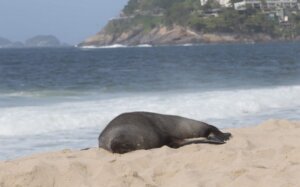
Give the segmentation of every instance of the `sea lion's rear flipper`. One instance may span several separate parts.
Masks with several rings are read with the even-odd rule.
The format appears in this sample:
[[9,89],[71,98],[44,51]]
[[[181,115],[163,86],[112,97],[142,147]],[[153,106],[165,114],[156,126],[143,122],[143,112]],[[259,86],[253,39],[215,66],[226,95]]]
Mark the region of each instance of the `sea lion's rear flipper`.
[[223,142],[228,140],[232,137],[231,133],[224,133],[222,132],[217,128],[213,126],[210,126],[211,129],[209,130],[211,131],[208,137],[207,138],[207,139],[216,141],[220,141]]
[[181,144],[179,145],[182,146],[183,146],[191,144],[197,144],[201,143],[212,144],[223,144],[226,142],[222,141],[221,141],[217,139],[204,139],[202,140],[187,140]]
[[195,144],[205,143],[208,144],[215,144],[217,145],[226,143],[223,141],[218,140],[220,139],[209,138],[211,139],[205,139],[189,140],[180,140],[182,141],[176,140],[175,142],[171,142],[168,146],[174,148],[178,148],[186,145]]

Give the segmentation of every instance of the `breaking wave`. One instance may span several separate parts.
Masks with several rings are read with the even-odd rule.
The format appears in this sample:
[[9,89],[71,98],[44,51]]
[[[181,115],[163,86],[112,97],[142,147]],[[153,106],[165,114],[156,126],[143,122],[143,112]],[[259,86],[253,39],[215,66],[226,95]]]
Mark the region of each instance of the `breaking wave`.
[[[300,92],[300,86],[283,86],[274,88],[235,90],[200,92],[195,91],[191,92],[161,92],[117,95],[109,95],[99,98],[85,96],[79,100],[71,101],[42,103],[31,106],[26,105],[22,106],[13,106],[0,108],[0,135],[8,136],[19,135],[25,135],[52,132],[54,131],[76,129],[81,128],[98,127],[100,131],[112,118],[121,113],[132,111],[149,111],[184,116],[208,122],[220,122],[219,126],[224,128],[224,120],[228,126],[238,125],[239,126],[251,123],[251,121],[243,121],[242,119],[253,116],[253,119],[260,115],[269,118],[279,118],[274,114],[278,111],[287,111],[291,110],[294,112],[286,113],[283,117],[288,118],[300,114],[300,102],[299,98]],[[240,120],[239,124],[234,124],[235,120]]]

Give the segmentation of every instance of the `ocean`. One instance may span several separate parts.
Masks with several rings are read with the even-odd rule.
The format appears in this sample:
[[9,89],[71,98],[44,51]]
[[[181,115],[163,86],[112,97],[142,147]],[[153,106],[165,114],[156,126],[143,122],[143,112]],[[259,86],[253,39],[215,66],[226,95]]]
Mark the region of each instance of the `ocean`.
[[153,47],[146,46],[135,47],[82,49],[78,48],[54,48],[0,49],[0,160],[8,160],[35,153],[68,149],[80,149],[88,147],[96,147],[98,135],[110,120],[121,113],[133,111],[146,111],[183,116],[207,122],[220,128],[234,128],[254,125],[269,119],[281,119],[300,120],[300,43],[272,43],[268,44],[209,44],[193,46],[171,46]]

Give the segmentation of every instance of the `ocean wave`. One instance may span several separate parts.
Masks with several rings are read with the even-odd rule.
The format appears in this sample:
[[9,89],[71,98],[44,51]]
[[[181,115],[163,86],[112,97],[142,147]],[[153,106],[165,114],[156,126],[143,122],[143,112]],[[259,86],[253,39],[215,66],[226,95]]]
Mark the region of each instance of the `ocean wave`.
[[95,45],[87,46],[83,46],[79,48],[86,49],[104,49],[108,48],[106,49],[115,48],[124,48],[128,47],[128,46],[120,44],[113,44],[115,45],[100,46],[93,46]]
[[86,49],[106,49],[121,48],[135,48],[133,47],[144,48],[153,47],[152,45],[148,44],[141,44],[134,46],[130,46],[119,44],[112,44],[114,45],[100,46],[92,46],[94,45],[88,46],[83,46],[79,48]]
[[135,47],[152,47],[152,45],[148,44],[140,44]]
[[[282,87],[258,89],[236,90],[201,92],[194,91],[192,92],[164,92],[129,94],[120,95],[114,97],[110,96],[99,98],[84,99],[79,101],[67,101],[56,103],[51,103],[32,106],[24,106],[4,107],[0,108],[0,135],[7,136],[36,134],[64,130],[93,127],[98,126],[100,131],[112,118],[121,113],[132,111],[149,111],[184,116],[199,120],[203,120],[208,122],[216,120],[226,120],[229,124],[231,119],[234,120],[252,116],[267,114],[269,118],[277,118],[274,111],[288,111],[292,109],[295,114],[300,115],[300,86],[282,86]],[[245,120],[245,124],[250,122]]]

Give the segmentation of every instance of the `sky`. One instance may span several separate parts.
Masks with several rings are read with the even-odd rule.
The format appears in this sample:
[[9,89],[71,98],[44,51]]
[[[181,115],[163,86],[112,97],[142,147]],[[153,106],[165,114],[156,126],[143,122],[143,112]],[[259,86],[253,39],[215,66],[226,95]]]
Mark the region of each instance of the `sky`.
[[55,35],[61,42],[65,42],[71,44],[76,44],[82,41],[88,37],[100,31],[111,18],[118,16],[123,7],[127,4],[128,0],[0,0],[0,36],[8,39],[12,41],[20,41],[24,42],[25,40],[37,35]]

